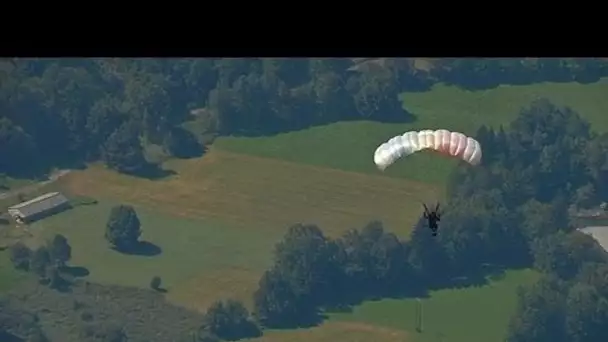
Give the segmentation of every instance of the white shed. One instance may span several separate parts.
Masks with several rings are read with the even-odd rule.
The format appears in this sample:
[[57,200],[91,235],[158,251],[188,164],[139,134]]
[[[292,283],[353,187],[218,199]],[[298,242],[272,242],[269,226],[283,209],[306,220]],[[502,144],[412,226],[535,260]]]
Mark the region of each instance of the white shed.
[[53,213],[67,209],[70,205],[69,201],[65,196],[58,192],[51,192],[13,206],[9,207],[8,210],[9,215],[19,222],[27,222],[36,220]]
[[590,227],[579,228],[578,230],[584,233],[593,237],[604,250],[608,251],[608,226],[588,226]]

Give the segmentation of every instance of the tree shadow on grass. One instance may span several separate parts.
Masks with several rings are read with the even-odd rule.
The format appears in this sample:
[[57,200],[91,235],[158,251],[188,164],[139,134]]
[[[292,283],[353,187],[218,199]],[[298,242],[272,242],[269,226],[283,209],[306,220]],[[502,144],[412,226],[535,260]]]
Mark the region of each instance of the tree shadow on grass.
[[413,299],[430,298],[430,294],[428,289],[421,287],[409,287],[405,288],[385,289],[384,290],[380,289],[374,294],[369,294],[364,292],[360,293],[349,293],[345,290],[341,297],[334,303],[329,303],[324,306],[324,312],[331,313],[351,313],[355,307],[367,302],[372,302],[387,299]]
[[320,311],[315,312],[309,315],[299,317],[297,321],[293,322],[283,322],[279,325],[275,325],[271,327],[271,329],[278,330],[282,330],[303,329],[315,327],[320,325],[329,317]]
[[76,278],[84,277],[89,275],[90,274],[89,270],[85,267],[79,266],[65,266],[61,271],[66,274]]
[[140,177],[152,180],[159,180],[177,174],[177,172],[173,170],[169,169],[165,169],[160,166],[151,164],[147,167],[132,175]]
[[323,119],[313,121],[293,123],[295,124],[284,122],[268,122],[262,127],[248,128],[235,131],[229,134],[236,137],[269,137],[281,134],[309,129],[315,127],[328,125],[340,122],[344,122],[367,121],[383,123],[410,123],[414,122],[418,119],[416,115],[400,107],[398,110],[387,112],[384,116],[371,118],[367,117],[345,117],[338,119],[327,120]]
[[154,256],[158,255],[162,253],[162,249],[157,245],[153,243],[146,241],[139,241],[136,245],[131,248],[127,250],[114,248],[113,249],[119,252],[127,255],[150,256]]

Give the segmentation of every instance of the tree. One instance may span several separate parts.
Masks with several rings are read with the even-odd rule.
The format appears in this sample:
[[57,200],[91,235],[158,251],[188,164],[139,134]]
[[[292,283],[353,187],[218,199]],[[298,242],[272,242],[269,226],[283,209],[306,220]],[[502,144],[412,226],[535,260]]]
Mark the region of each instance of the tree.
[[10,253],[10,258],[13,265],[16,269],[26,270],[25,271],[29,270],[32,257],[32,251],[26,246],[22,242],[18,242],[10,247],[9,251]]
[[399,91],[396,78],[387,68],[381,68],[378,70],[373,70],[362,72],[358,77],[356,83],[351,81],[354,95],[354,104],[361,118],[392,122],[397,121],[403,121],[408,118],[408,113],[404,111],[401,103],[399,99]]
[[597,290],[602,297],[608,298],[608,263],[587,263],[582,266],[577,279],[578,282],[592,286]]
[[63,286],[65,285],[65,280],[62,276],[60,271],[57,265],[52,265],[47,268],[47,276],[49,283],[49,287],[53,289],[59,289]]
[[170,129],[163,142],[164,149],[173,156],[180,158],[188,158],[198,156],[202,153],[203,148],[192,133],[185,129],[178,127]]
[[119,205],[112,208],[106,225],[105,237],[107,241],[120,251],[129,251],[136,247],[139,242],[138,240],[141,234],[140,222],[134,208],[128,205]]
[[608,261],[606,253],[597,243],[592,237],[577,231],[569,233],[560,232],[537,241],[534,248],[535,262],[536,268],[545,272],[552,273],[564,280],[569,280],[576,277],[586,263],[599,262],[604,262]]
[[251,318],[248,311],[241,302],[230,299],[228,300],[215,302],[207,311],[204,318],[203,329],[213,334],[222,339],[230,341],[235,341],[244,338],[257,337],[261,335],[260,329]]
[[523,231],[529,241],[532,241],[552,234],[565,229],[568,223],[563,217],[559,217],[551,204],[542,203],[534,199],[532,199],[524,204],[520,209],[520,213],[522,216],[522,225]]
[[306,298],[313,305],[319,306],[324,304],[335,294],[334,281],[340,270],[339,265],[335,257],[336,253],[335,244],[325,237],[319,227],[312,225],[295,224],[289,228],[284,238],[276,246],[274,256],[276,269],[290,282],[292,288],[298,297]]
[[594,186],[595,195],[599,198],[605,200],[608,196],[608,157],[606,152],[608,149],[608,133],[604,133],[589,142],[585,152],[585,158],[588,170],[592,180],[591,181]]
[[453,210],[443,217],[440,241],[443,245],[447,256],[450,260],[450,265],[451,271],[460,275],[467,275],[476,273],[484,262],[488,260],[484,244],[491,242],[489,241],[484,241],[484,233],[486,223],[482,216],[472,212],[468,212],[464,215]]
[[588,209],[592,207],[596,204],[598,200],[594,184],[589,183],[585,185],[578,188],[575,193],[574,203],[577,208],[581,208]]
[[149,165],[145,158],[139,137],[138,131],[134,123],[128,122],[123,124],[115,131],[110,135],[105,143],[103,151],[103,159],[107,166],[120,172],[131,174],[136,174],[145,170]]
[[371,222],[361,230],[349,230],[338,239],[336,243],[338,247],[338,256],[343,280],[339,282],[343,291],[337,291],[337,298],[345,302],[360,300],[377,294],[378,284],[374,282],[375,275],[375,271],[371,252],[374,245],[384,234],[382,225],[377,222]]
[[[574,191],[588,182],[585,167],[584,152],[591,136],[590,125],[587,121],[583,120],[580,115],[569,108],[558,107],[546,99],[533,101],[530,106],[522,109],[519,116],[511,123],[510,139],[512,147],[512,152],[518,163],[531,166],[534,171],[533,183],[536,189],[535,199],[545,203],[550,202],[560,191],[570,199],[573,195]],[[564,187],[564,183],[570,186]]]
[[161,279],[159,276],[155,276],[151,279],[150,286],[151,288],[155,290],[159,290],[161,285]]
[[[326,70],[321,69],[316,71],[311,71],[311,82],[315,97],[319,118],[318,122],[334,122],[341,119],[346,120],[355,117],[355,108],[352,96],[345,89],[345,83],[340,74],[333,68]],[[311,62],[311,66],[316,62]]]
[[565,328],[565,301],[562,294],[565,290],[565,284],[555,277],[545,276],[535,284],[528,288],[521,288],[518,292],[518,301],[516,313],[512,316],[508,331],[507,342],[563,342],[567,341]]
[[608,302],[608,298],[602,297],[595,287],[584,284],[576,284],[570,290],[567,299],[566,324],[569,340],[573,342],[585,342],[604,341],[608,339]]
[[351,230],[342,235],[336,242],[342,277],[341,281],[337,282],[342,285],[341,290],[336,292],[336,299],[345,300],[357,300],[373,296],[382,295],[399,291],[412,286],[413,282],[407,281],[411,274],[407,260],[407,253],[406,246],[393,234],[385,232],[382,223],[378,221],[371,221],[361,230]]
[[430,231],[426,226],[426,220],[421,217],[411,233],[408,243],[409,248],[408,261],[415,273],[416,277],[424,287],[443,285],[451,275],[449,267],[449,259],[444,247],[436,237],[432,236]]
[[371,261],[374,266],[373,271],[374,278],[378,284],[377,289],[380,294],[397,294],[407,288],[412,288],[411,279],[409,276],[412,274],[407,263],[407,253],[405,247],[393,233],[384,233],[372,246],[370,253]]
[[0,117],[0,173],[13,174],[22,174],[27,171],[28,166],[31,170],[36,165],[32,165],[32,161],[36,161],[38,152],[36,146],[34,138],[11,120],[5,117]]
[[297,295],[288,280],[277,270],[273,268],[264,273],[259,282],[258,288],[254,293],[254,314],[257,319],[263,326],[271,328],[283,328],[300,326],[300,324],[309,322],[315,319],[316,312],[317,308],[308,301]]
[[60,234],[56,234],[53,238],[48,248],[51,260],[59,268],[63,268],[68,261],[70,260],[71,256],[71,248],[66,237]]
[[32,256],[30,264],[30,269],[38,276],[43,279],[47,279],[47,270],[51,263],[50,255],[47,247],[43,246],[35,250]]

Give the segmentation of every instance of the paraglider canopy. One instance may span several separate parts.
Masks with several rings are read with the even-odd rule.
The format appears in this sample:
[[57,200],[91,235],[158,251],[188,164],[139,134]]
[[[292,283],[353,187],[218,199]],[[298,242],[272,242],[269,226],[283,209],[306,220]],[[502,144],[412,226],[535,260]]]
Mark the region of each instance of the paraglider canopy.
[[409,131],[403,134],[394,137],[379,146],[376,150],[374,156],[374,162],[379,169],[383,170],[400,158],[427,149],[435,151],[442,155],[460,159],[472,165],[477,165],[481,162],[482,154],[482,149],[478,141],[461,133],[441,129],[435,130]]

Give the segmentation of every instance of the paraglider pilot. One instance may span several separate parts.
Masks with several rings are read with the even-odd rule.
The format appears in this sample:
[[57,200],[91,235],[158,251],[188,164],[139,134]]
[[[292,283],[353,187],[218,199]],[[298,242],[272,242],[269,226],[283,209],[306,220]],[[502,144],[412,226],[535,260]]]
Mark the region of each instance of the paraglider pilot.
[[440,221],[439,203],[438,203],[433,211],[430,211],[424,203],[423,202],[424,210],[424,218],[428,220],[428,225],[432,232],[432,235],[436,237],[438,229],[438,223],[436,222]]

